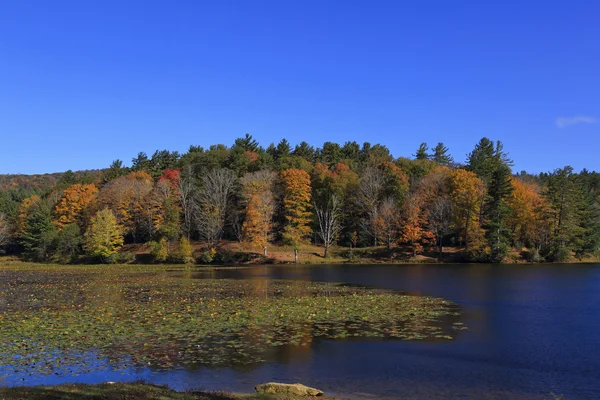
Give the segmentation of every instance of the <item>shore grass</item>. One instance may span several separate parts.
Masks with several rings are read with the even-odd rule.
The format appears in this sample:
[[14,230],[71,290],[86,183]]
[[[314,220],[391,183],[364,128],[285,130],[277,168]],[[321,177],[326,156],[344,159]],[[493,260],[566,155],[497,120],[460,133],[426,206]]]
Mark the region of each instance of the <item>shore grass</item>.
[[[288,400],[308,399],[305,397],[276,395],[277,397],[265,395],[245,394],[234,394],[222,392],[206,392],[196,391],[178,392],[165,387],[137,382],[135,383],[109,383],[93,385],[75,384],[48,386],[0,388],[0,399],[5,400],[27,399],[32,400],[80,400],[84,399],[101,400],[220,400],[267,400],[271,399]],[[333,398],[320,396],[319,399],[326,400],[334,400]]]

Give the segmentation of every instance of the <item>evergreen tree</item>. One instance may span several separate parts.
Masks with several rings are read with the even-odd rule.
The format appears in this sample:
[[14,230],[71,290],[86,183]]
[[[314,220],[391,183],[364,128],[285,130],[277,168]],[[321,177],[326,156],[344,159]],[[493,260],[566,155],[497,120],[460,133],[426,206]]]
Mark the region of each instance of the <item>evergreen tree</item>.
[[496,144],[487,138],[482,138],[473,151],[468,155],[467,166],[468,170],[476,173],[486,185],[488,194],[482,209],[482,215],[484,222],[483,226],[486,230],[486,236],[490,250],[489,261],[496,263],[500,263],[508,253],[510,246],[510,234],[505,220],[510,212],[508,201],[512,192],[511,175],[511,168],[512,162],[504,151],[502,143],[498,140]]
[[582,245],[581,240],[585,237],[586,229],[581,225],[585,216],[582,212],[585,208],[585,200],[581,185],[577,181],[576,176],[573,172],[572,167],[568,166],[562,169],[558,169],[545,177],[547,182],[547,188],[545,194],[551,208],[552,237],[551,241],[544,251],[544,255],[552,261],[563,261],[569,258],[571,251]]
[[296,145],[292,154],[295,156],[301,157],[310,162],[314,162],[315,158],[315,151],[314,147],[310,146],[307,142],[304,141],[297,145]]
[[56,228],[52,221],[51,214],[51,210],[46,201],[38,201],[30,211],[26,219],[23,233],[21,239],[21,243],[23,247],[25,257],[36,261],[45,261],[49,259],[53,250],[57,234]]
[[106,183],[126,174],[129,172],[129,169],[123,166],[123,161],[118,159],[111,163],[110,167],[104,171],[102,182]]
[[510,167],[505,164],[500,163],[493,173],[488,186],[488,200],[485,207],[486,221],[484,227],[487,231],[486,237],[487,237],[490,249],[490,261],[494,263],[500,263],[508,253],[510,246],[510,231],[506,223],[506,219],[510,212],[510,208],[507,201],[512,192],[511,175]]
[[428,149],[428,147],[426,143],[424,142],[422,143],[421,143],[415,155],[415,158],[419,160],[425,160],[429,159],[429,154],[427,153]]
[[149,172],[150,170],[150,163],[147,155],[145,152],[141,152],[139,153],[138,153],[137,157],[132,159],[132,168],[130,168],[134,171],[144,171]]
[[431,156],[431,160],[441,165],[447,166],[451,165],[454,161],[452,157],[448,153],[449,149],[440,141],[433,150],[433,154]]
[[66,225],[58,232],[56,243],[56,250],[53,259],[57,261],[72,261],[81,251],[83,239],[79,226],[75,223],[72,224]]

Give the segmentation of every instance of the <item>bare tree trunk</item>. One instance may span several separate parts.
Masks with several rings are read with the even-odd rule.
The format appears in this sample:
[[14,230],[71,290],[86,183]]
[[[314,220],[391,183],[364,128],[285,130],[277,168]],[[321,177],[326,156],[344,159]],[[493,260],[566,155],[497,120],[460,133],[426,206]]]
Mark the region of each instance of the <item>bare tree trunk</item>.
[[211,247],[220,241],[222,237],[225,224],[225,220],[228,201],[232,193],[236,178],[235,174],[229,169],[222,168],[213,170],[204,175],[202,179],[202,189],[199,195],[199,208],[198,225],[200,229],[200,233]]
[[298,264],[298,250],[296,249],[294,249],[294,252],[295,264]]
[[328,257],[329,248],[335,241],[340,230],[341,200],[334,194],[327,200],[327,204],[315,204],[314,206],[319,225],[318,233],[323,241],[325,250],[324,251],[324,258]]

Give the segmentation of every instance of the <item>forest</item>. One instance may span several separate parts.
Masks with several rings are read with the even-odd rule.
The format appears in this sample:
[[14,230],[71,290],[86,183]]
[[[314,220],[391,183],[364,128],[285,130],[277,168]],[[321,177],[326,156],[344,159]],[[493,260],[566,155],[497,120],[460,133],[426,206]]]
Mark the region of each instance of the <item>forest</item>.
[[350,248],[349,262],[354,249],[376,247],[389,250],[400,248],[413,257],[427,251],[444,261],[444,251],[452,248],[463,262],[505,263],[509,256],[531,262],[559,262],[597,257],[600,244],[600,174],[584,170],[578,173],[568,166],[537,175],[512,171],[513,164],[501,142],[482,138],[463,161],[455,161],[442,142],[431,148],[423,142],[412,158],[394,158],[385,145],[349,142],[342,145],[326,141],[319,149],[303,142],[293,146],[285,139],[264,149],[249,133],[229,147],[218,143],[207,148],[192,145],[185,154],[163,150],[150,155],[139,153],[128,166],[116,159],[107,169],[32,176],[0,175],[0,254],[12,254],[31,261],[65,263],[135,263],[135,256],[123,248],[147,248],[149,261],[181,263],[228,263],[234,259],[222,244],[239,242],[246,259],[268,260],[270,246],[286,245],[297,254],[305,245],[320,246],[325,260],[333,248]]

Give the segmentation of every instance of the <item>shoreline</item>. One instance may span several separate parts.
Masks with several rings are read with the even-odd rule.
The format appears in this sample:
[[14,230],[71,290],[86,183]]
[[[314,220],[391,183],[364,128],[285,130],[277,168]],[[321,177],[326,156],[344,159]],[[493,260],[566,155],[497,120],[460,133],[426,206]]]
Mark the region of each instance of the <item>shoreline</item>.
[[285,400],[317,399],[328,400],[342,400],[344,399],[325,396],[273,395],[257,394],[231,393],[226,391],[212,392],[206,392],[198,390],[192,390],[183,392],[171,389],[166,385],[156,385],[141,381],[132,383],[116,382],[108,382],[100,384],[66,384],[46,386],[32,386],[0,387],[0,399],[5,400],[27,399],[32,400],[62,399],[67,400],[86,398],[119,400],[148,399],[179,400],[260,400],[276,399]]

